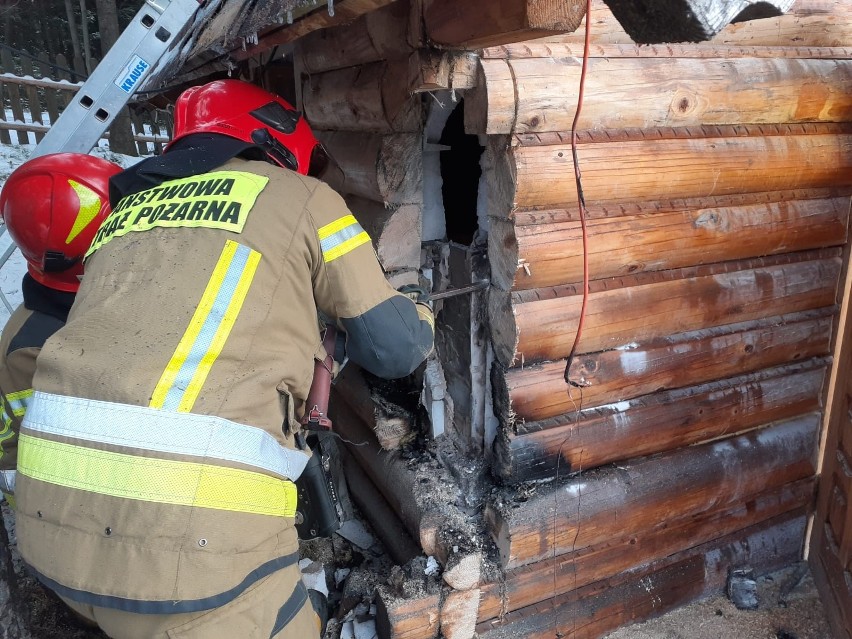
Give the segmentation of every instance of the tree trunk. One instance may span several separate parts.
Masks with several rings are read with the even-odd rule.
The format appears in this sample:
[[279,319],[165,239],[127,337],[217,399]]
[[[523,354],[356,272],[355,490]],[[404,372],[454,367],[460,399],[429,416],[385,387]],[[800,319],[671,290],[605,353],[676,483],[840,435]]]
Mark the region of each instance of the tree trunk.
[[[96,6],[101,42],[101,57],[105,57],[120,35],[116,0],[96,0]],[[126,106],[116,117],[110,128],[110,149],[115,152],[137,157],[138,153],[134,143],[132,125],[128,110]]]
[[81,20],[82,44],[83,54],[87,75],[91,74],[93,70],[87,15],[87,11],[86,0],[79,0],[81,15]]
[[71,0],[65,0],[65,6],[73,52],[73,64],[74,70],[82,75],[84,71],[83,67],[81,49],[76,26],[76,20],[74,16],[73,8]]

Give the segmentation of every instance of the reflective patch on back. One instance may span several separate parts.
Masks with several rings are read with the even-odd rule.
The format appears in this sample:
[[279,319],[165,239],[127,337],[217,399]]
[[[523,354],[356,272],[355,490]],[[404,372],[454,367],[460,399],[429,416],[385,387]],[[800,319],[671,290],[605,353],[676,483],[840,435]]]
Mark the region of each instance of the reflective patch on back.
[[257,197],[269,183],[269,178],[239,171],[218,171],[169,181],[160,185],[122,198],[107,219],[102,223],[87,253],[86,258],[113,239],[134,232],[143,232],[155,228],[203,227],[241,233]]

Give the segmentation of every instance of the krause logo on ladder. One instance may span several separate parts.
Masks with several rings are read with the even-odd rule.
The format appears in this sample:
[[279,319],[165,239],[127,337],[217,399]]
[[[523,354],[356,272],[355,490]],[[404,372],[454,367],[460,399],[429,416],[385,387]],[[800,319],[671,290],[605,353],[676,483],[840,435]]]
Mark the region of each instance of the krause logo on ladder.
[[129,94],[133,93],[134,88],[138,83],[150,66],[147,62],[137,55],[134,55],[129,62],[121,71],[114,82],[120,89]]

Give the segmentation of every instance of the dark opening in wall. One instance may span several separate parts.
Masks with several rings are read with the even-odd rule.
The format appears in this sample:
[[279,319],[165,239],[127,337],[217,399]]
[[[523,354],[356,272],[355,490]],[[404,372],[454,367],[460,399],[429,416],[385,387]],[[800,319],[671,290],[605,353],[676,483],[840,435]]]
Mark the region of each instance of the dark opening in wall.
[[450,115],[441,135],[439,143],[451,148],[440,152],[440,166],[442,181],[442,196],[445,213],[447,240],[465,245],[471,245],[478,227],[477,218],[477,199],[479,183],[481,174],[480,157],[484,149],[480,144],[476,135],[467,135],[464,130],[464,102],[462,99]]

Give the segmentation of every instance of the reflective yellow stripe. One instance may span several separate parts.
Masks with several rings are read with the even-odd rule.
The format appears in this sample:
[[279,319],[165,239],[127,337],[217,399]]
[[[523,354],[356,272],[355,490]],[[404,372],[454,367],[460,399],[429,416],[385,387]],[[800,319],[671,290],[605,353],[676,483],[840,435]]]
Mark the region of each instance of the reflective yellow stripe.
[[22,417],[25,413],[33,395],[33,389],[25,389],[5,396],[8,401],[8,405],[0,398],[0,415],[2,418],[2,424],[0,424],[0,459],[6,454],[2,447],[2,443],[14,437],[15,433],[12,427],[12,415]]
[[349,214],[338,219],[318,229],[318,234],[323,254],[324,261],[328,263],[342,256],[363,244],[370,242],[370,238],[357,221],[353,215]]
[[142,457],[84,447],[24,435],[19,438],[18,473],[40,481],[99,494],[142,501],[286,517],[295,517],[297,498],[296,484],[254,472],[200,463]]
[[98,194],[88,187],[70,179],[69,178],[68,183],[75,192],[78,197],[80,203],[78,212],[73,225],[65,241],[66,245],[71,243],[96,217],[102,206],[102,202]]
[[261,258],[261,254],[236,242],[228,239],[189,325],[165,369],[152,395],[150,407],[187,412],[191,410],[215,361],[219,355],[239,314]]

